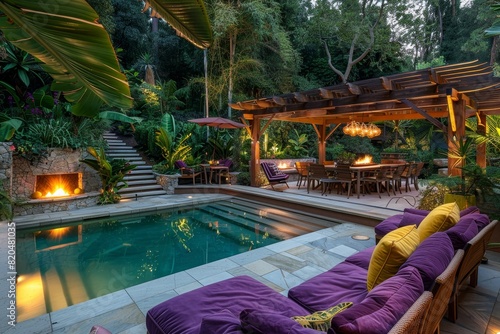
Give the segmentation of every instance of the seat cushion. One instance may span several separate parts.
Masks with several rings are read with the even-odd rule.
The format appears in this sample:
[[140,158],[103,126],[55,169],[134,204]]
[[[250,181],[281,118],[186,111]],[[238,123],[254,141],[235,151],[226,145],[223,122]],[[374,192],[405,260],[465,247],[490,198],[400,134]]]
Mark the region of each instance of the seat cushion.
[[350,256],[345,259],[345,262],[353,264],[357,266],[366,270],[368,270],[368,269],[372,254],[375,248],[375,246],[374,246],[367,248],[356,253]]
[[336,305],[342,302],[352,302],[355,304],[363,300],[367,293],[366,282],[367,270],[359,267],[351,263],[342,262],[328,271],[318,275],[289,290],[288,297],[298,304],[312,312],[327,309],[333,305]]
[[379,236],[383,236],[396,229],[400,227],[399,225],[403,216],[403,214],[398,214],[387,218],[375,226],[374,230],[376,235]]
[[371,290],[363,301],[356,303],[348,309],[333,317],[328,334],[373,334],[388,333],[390,330],[403,315],[408,310],[424,291],[419,272],[416,268],[408,267],[401,270],[394,276],[381,283]]
[[432,210],[423,220],[418,227],[418,232],[420,236],[421,241],[424,240],[435,232],[444,231],[455,225],[458,221],[460,217],[460,211],[458,205],[454,202],[441,205]]
[[421,276],[425,291],[426,290],[430,290],[436,278],[446,269],[454,255],[454,251],[452,243],[448,236],[445,232],[438,232],[425,239],[409,257],[405,263],[401,266],[400,270],[410,266],[418,269]]
[[399,228],[385,235],[376,246],[373,252],[369,265],[367,275],[367,289],[369,291],[388,278],[396,274],[400,267],[413,252],[421,241],[415,225],[412,225]]
[[248,276],[239,276],[202,287],[175,297],[155,306],[146,313],[146,326],[149,334],[177,333],[190,334],[199,334],[203,319],[209,316],[215,316],[224,312],[225,317],[230,316],[229,312],[237,319],[242,309],[256,309],[280,313],[288,317],[311,313],[278,292]]

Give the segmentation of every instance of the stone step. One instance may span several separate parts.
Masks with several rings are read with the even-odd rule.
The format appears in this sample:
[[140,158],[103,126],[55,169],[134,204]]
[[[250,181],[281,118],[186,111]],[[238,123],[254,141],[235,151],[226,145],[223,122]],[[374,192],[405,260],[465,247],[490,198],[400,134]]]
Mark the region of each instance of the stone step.
[[117,192],[121,194],[125,193],[129,193],[133,192],[134,193],[138,193],[146,191],[157,190],[163,190],[163,189],[160,185],[156,184],[153,185],[129,187],[120,189],[120,190]]
[[108,141],[108,145],[109,147],[118,146],[125,146],[129,147],[126,143],[119,141],[121,142],[117,142],[109,143]]
[[111,156],[115,155],[126,154],[138,154],[136,149],[119,149],[117,150],[107,150],[106,153]]
[[127,145],[113,146],[115,145],[108,145],[108,147],[107,152],[114,151],[119,151],[117,152],[123,151],[132,150],[133,148]]
[[151,173],[146,173],[142,174],[132,175],[127,175],[123,178],[128,182],[130,181],[141,180],[154,180],[156,183],[156,180],[153,174]]
[[124,155],[120,156],[110,156],[110,158],[115,159],[122,159],[127,160],[131,162],[143,161],[141,157],[139,155],[137,156],[129,156]]
[[133,160],[135,161],[131,161],[129,162],[133,165],[146,165],[146,162],[142,161],[144,160],[137,161]]
[[122,201],[124,199],[130,199],[142,197],[154,196],[165,195],[167,194],[166,191],[162,190],[158,190],[156,191],[150,191],[134,193],[127,193],[121,194]]
[[[126,180],[129,188],[140,186],[159,185],[157,184],[155,179],[144,179],[142,180]],[[123,183],[118,183],[118,185],[121,185]]]

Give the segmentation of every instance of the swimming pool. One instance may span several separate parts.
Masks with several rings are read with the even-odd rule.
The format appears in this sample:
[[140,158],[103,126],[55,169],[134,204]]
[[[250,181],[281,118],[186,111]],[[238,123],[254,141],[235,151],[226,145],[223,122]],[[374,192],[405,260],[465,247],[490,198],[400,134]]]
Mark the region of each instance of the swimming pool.
[[17,263],[18,273],[17,298],[18,322],[138,284],[267,245],[325,227],[325,222],[313,216],[295,213],[289,210],[235,198],[192,207],[184,207],[148,214],[121,216],[42,228],[18,229],[17,234]]

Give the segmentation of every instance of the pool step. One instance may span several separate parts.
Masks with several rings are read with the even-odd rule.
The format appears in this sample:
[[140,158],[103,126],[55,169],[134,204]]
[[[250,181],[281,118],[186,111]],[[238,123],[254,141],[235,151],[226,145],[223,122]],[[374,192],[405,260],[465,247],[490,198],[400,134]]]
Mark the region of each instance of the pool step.
[[119,190],[118,193],[121,195],[122,199],[127,199],[151,196],[165,195],[166,191],[160,185],[156,183],[156,178],[153,172],[152,167],[145,162],[137,151],[132,147],[123,142],[116,134],[108,132],[103,135],[108,144],[107,156],[114,159],[125,159],[131,164],[136,166],[136,168],[123,178],[127,182],[128,186]]

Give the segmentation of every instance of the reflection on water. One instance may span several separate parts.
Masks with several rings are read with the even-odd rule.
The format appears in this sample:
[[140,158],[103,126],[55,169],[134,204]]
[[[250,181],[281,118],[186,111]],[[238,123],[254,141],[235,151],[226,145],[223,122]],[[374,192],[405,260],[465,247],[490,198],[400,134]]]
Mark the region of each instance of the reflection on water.
[[194,209],[185,209],[144,216],[134,216],[87,222],[43,230],[19,230],[17,238],[18,255],[17,262],[19,276],[17,292],[18,322],[37,316],[141,283],[270,244],[288,237],[274,227],[276,221],[267,217],[263,210],[245,209],[240,206],[231,207],[226,203],[216,203]]

